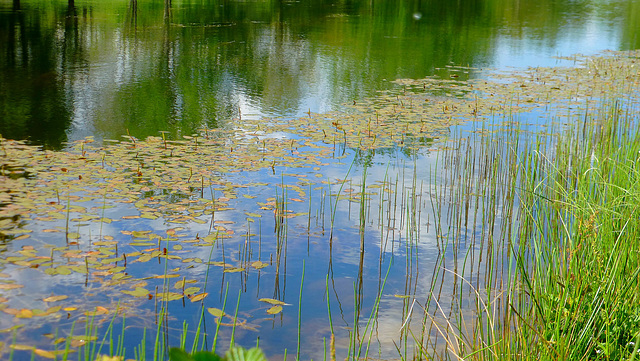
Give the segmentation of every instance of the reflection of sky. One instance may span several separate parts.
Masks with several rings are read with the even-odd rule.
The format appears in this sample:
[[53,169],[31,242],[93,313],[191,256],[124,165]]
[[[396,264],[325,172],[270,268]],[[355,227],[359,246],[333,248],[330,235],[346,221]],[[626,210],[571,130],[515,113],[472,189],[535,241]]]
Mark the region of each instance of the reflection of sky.
[[521,68],[543,66],[571,65],[573,63],[554,58],[559,56],[566,57],[576,54],[591,55],[607,50],[619,50],[620,44],[620,32],[610,22],[605,21],[596,14],[591,14],[585,19],[581,20],[585,22],[579,25],[567,24],[558,33],[558,39],[548,39],[536,33],[535,29],[525,29],[523,37],[517,37],[507,34],[503,34],[497,38],[494,54],[495,56],[491,66],[496,68],[515,67]]
[[[402,311],[403,299],[395,297],[409,295],[407,301],[415,299],[423,304],[430,299],[431,283],[440,253],[435,243],[434,216],[431,212],[432,181],[441,182],[446,173],[438,172],[434,177],[436,159],[443,161],[441,152],[413,160],[394,148],[372,157],[366,169],[368,186],[386,180],[398,192],[384,195],[385,203],[379,204],[379,188],[367,189],[373,192],[367,208],[368,216],[364,234],[365,252],[361,254],[358,224],[359,203],[340,200],[337,205],[331,254],[329,250],[331,206],[340,187],[336,179],[349,179],[340,192],[344,196],[350,188],[359,192],[365,169],[360,158],[352,163],[353,152],[347,149],[345,159],[322,159],[327,165],[318,170],[279,166],[274,175],[271,169],[228,174],[225,180],[239,185],[260,181],[269,185],[235,189],[237,197],[228,201],[233,210],[217,212],[215,220],[235,222],[224,226],[236,233],[213,247],[193,247],[185,243],[182,250],[173,251],[172,246],[182,242],[175,240],[168,243],[169,254],[205,260],[223,261],[239,267],[245,250],[250,246],[250,263],[258,258],[271,264],[259,271],[248,267],[248,273],[224,273],[220,266],[210,266],[206,289],[204,285],[205,265],[172,260],[167,263],[167,269],[179,268],[180,278],[171,278],[168,283],[171,288],[181,277],[197,280],[195,285],[210,293],[203,306],[222,308],[225,289],[230,288],[226,311],[233,312],[240,291],[239,316],[260,331],[240,329],[234,337],[243,344],[251,344],[259,336],[263,346],[270,355],[296,347],[298,298],[303,262],[305,266],[305,282],[303,286],[303,345],[314,344],[303,352],[320,358],[319,344],[323,337],[329,337],[328,316],[325,281],[330,276],[329,297],[339,350],[345,352],[348,330],[353,328],[356,303],[361,306],[361,331],[375,303],[382,278],[391,265],[386,287],[382,292],[381,312],[378,325],[383,354],[393,357],[393,340],[398,340],[400,327],[404,321]],[[103,294],[100,289],[84,288],[82,275],[39,278],[41,270],[19,268],[9,272],[14,280],[24,285],[36,278],[17,298],[32,297],[23,307],[36,307],[46,293],[60,294],[70,289],[90,306],[108,304],[114,299],[132,299],[119,293],[130,285],[114,286]],[[77,228],[82,237],[79,249],[92,249],[87,243],[88,235],[112,235],[119,243],[119,251],[127,253],[153,246],[130,246],[131,236],[120,234],[121,230],[150,230],[164,237],[168,228],[183,226],[184,241],[208,235],[209,224],[171,224],[160,218],[155,220],[122,220],[108,224],[91,223]],[[285,259],[277,266],[277,239],[274,233],[274,216],[271,210],[259,210],[257,202],[263,202],[270,197],[282,196],[282,183],[299,185],[305,194],[289,189],[286,193],[287,209],[295,213],[308,211],[311,196],[311,215],[287,219]],[[200,303],[193,304],[187,300],[184,307],[180,301],[170,301],[171,327],[179,330],[183,319],[193,326],[198,320]],[[126,271],[136,278],[164,274],[166,264],[155,259],[145,263],[135,263],[130,259]],[[410,211],[405,197],[415,189],[420,201],[418,227],[420,236],[406,228],[406,218]],[[287,303],[282,314],[275,317],[266,315],[269,305],[259,301],[261,297],[282,299]],[[105,216],[115,218],[136,213],[132,205],[113,202],[116,207],[105,210]],[[456,262],[448,250],[444,267],[459,270],[468,260],[461,258]],[[248,226],[246,212],[260,213],[251,226],[251,240],[245,243]],[[136,298],[141,304],[139,314],[152,311],[154,303],[144,298]],[[311,191],[296,178],[288,173],[306,174],[312,182]],[[453,277],[449,274],[442,288],[444,295],[451,294]],[[447,222],[446,214],[458,205],[443,201],[443,222]],[[162,286],[162,280],[146,280],[149,291]],[[46,226],[37,223],[32,227],[34,240]],[[211,315],[205,313],[208,330],[215,328]],[[88,208],[100,205],[100,199],[82,205]],[[382,207],[382,230],[378,224],[378,210]],[[452,307],[446,296],[441,301],[442,307]],[[330,187],[333,196],[331,203],[328,195],[322,198],[323,191],[328,192]],[[47,225],[64,227],[64,220]],[[224,340],[229,338],[229,328],[224,328]],[[306,228],[309,221],[311,235],[306,238]],[[363,282],[360,300],[358,286],[361,278]],[[387,233],[387,226],[396,227],[392,234]],[[64,243],[63,234],[57,233],[58,241]],[[202,198],[210,199],[212,195],[205,191]],[[331,179],[331,186],[318,182]],[[320,172],[323,178],[312,179]],[[79,227],[72,221],[71,230]],[[313,325],[315,332],[305,331]],[[321,213],[324,212],[324,233]],[[439,188],[448,192],[451,187]],[[215,197],[223,195],[217,190]],[[413,282],[407,284],[408,275]],[[303,202],[292,200],[299,197]]]

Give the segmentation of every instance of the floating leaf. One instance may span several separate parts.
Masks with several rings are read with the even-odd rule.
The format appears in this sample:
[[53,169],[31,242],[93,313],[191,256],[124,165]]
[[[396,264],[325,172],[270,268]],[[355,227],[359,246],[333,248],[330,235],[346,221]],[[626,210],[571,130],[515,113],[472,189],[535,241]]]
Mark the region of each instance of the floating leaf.
[[184,288],[187,283],[194,283],[197,281],[193,280],[187,280],[183,279],[183,280],[178,281],[174,284],[174,288],[179,289],[180,289]]
[[158,299],[162,300],[163,301],[169,301],[178,300],[183,298],[183,296],[181,293],[171,292],[163,292],[165,293],[160,293],[157,295]]
[[92,316],[103,315],[108,314],[108,310],[106,308],[99,306],[93,311],[88,311],[83,314],[90,317]]
[[266,298],[260,298],[259,301],[268,303],[274,305],[287,305],[284,302],[276,299]]
[[145,254],[141,256],[135,261],[140,262],[146,262],[150,261],[153,257],[151,255]]
[[207,294],[209,293],[200,293],[202,294],[195,295],[190,298],[191,302],[196,302],[200,301],[209,295]]
[[410,295],[401,295],[395,294],[394,297],[399,298],[405,299],[410,297]]
[[151,278],[159,279],[174,278],[181,276],[178,274],[168,274],[164,275],[158,275]]
[[56,307],[51,307],[46,310],[43,315],[48,315],[60,311],[61,307],[62,306],[54,306]]
[[136,297],[147,297],[150,292],[146,289],[141,287],[136,287],[136,289],[132,291],[125,290],[121,291],[122,293],[130,295]]
[[0,289],[3,290],[9,290],[13,289],[25,287],[23,285],[17,284],[0,284]]
[[273,315],[280,313],[282,310],[283,309],[282,306],[279,305],[275,305],[273,306],[267,310],[267,313]]
[[51,359],[55,359],[57,354],[51,351],[49,351],[35,348],[34,353],[42,357]]
[[195,293],[200,291],[202,289],[199,287],[191,287],[184,289],[183,293],[186,295],[190,295],[195,294]]
[[32,318],[33,316],[34,315],[32,310],[26,309],[21,309],[17,315],[16,313],[16,317],[21,318]]
[[154,213],[142,213],[140,216],[140,217],[152,220],[158,219],[160,217]]
[[81,347],[85,345],[88,341],[87,341],[83,339],[72,339],[70,343],[71,346],[74,347]]
[[88,272],[87,267],[83,265],[81,266],[71,266],[68,268],[78,273],[85,274],[89,273]]
[[60,266],[56,267],[56,272],[61,275],[67,275],[71,274],[71,270],[72,271],[69,267],[60,265],[62,266]]
[[51,296],[43,299],[43,301],[48,302],[54,302],[67,299],[69,297],[65,295],[60,295],[58,296]]
[[148,234],[152,232],[150,231],[132,231],[131,235],[136,238],[148,238]]
[[256,269],[260,269],[264,268],[268,266],[268,264],[260,261],[255,261],[251,263],[251,266]]
[[225,313],[221,310],[217,308],[207,308],[208,312],[214,316],[217,317],[221,317],[225,316]]
[[245,269],[240,267],[233,267],[229,268],[225,268],[224,271],[226,273],[233,273],[245,271]]
[[34,317],[37,316],[45,316],[47,315],[44,310],[38,309],[33,309],[32,312]]

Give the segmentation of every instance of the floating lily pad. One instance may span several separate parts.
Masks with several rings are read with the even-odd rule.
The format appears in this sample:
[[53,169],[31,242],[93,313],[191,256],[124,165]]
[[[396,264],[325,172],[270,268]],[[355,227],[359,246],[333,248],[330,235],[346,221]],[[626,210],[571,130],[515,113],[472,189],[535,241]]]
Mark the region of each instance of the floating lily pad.
[[282,306],[279,305],[275,305],[273,306],[267,310],[267,313],[273,315],[280,313],[282,310],[283,309]]
[[207,311],[214,316],[219,318],[224,316],[226,315],[222,310],[215,308],[207,308]]

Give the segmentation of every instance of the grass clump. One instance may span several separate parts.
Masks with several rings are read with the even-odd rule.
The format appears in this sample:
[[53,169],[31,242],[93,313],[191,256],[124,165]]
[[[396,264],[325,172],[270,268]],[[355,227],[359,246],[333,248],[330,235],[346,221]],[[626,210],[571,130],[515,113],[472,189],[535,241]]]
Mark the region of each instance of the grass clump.
[[640,221],[640,137],[637,121],[616,103],[598,116],[598,121],[587,121],[573,133],[558,140],[557,147],[551,156],[535,151],[530,158],[542,172],[527,172],[525,183],[529,188],[523,197],[523,217],[521,236],[529,241],[529,246],[519,251],[520,268],[526,299],[514,308],[524,322],[518,328],[516,340],[531,358],[545,359],[579,360],[633,359],[637,353],[640,334]]

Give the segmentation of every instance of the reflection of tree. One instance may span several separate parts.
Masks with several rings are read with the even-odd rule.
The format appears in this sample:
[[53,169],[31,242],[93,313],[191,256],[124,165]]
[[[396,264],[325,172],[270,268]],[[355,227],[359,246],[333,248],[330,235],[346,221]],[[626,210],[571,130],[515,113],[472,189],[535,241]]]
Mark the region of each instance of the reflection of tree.
[[[434,74],[450,76],[446,64],[483,65],[491,63],[498,40],[506,35],[517,40],[532,36],[551,46],[564,36],[561,29],[570,18],[578,28],[588,26],[589,11],[621,13],[614,5],[545,0],[533,2],[486,0],[482,1],[461,0],[453,4],[434,0],[408,0],[399,3],[379,0],[291,2],[268,0],[257,2],[204,0],[195,2],[180,1],[140,2],[134,0],[108,5],[100,3],[85,9],[68,0],[62,12],[58,6],[55,14],[24,9],[24,0],[12,0],[15,12],[2,12],[1,102],[12,105],[11,114],[0,121],[0,132],[18,137],[29,135],[43,143],[62,143],[70,112],[68,104],[86,101],[97,111],[81,119],[111,137],[116,137],[128,130],[135,136],[157,135],[159,130],[169,130],[175,135],[193,133],[204,126],[212,128],[229,118],[239,116],[239,107],[268,114],[302,114],[315,106],[315,111],[372,95],[377,90],[389,86],[387,81],[400,77],[418,78]],[[629,5],[623,41],[631,47],[636,43],[637,5]],[[62,78],[73,79],[73,100],[63,98]],[[103,81],[95,88],[97,96],[87,96],[91,83],[78,80],[85,75]],[[109,66],[91,68],[89,60]],[[88,8],[92,13],[90,20],[82,16]],[[126,15],[110,23],[116,13]],[[56,129],[39,125],[56,123]],[[39,129],[47,129],[46,134],[36,134]],[[119,74],[112,82],[114,71]]]
[[627,3],[627,8],[625,14],[627,14],[623,19],[623,31],[622,42],[621,47],[626,50],[640,49],[640,32],[637,31],[640,27],[640,3],[636,1],[632,1]]
[[128,21],[125,22],[125,27],[129,27],[133,29],[134,33],[133,34],[135,37],[135,31],[137,27],[138,3],[137,0],[130,0],[128,9],[126,15]]
[[[46,23],[48,18],[41,16],[28,16],[24,10],[9,12],[0,12],[0,132],[5,137],[20,139],[29,138],[35,143],[42,144],[52,148],[59,148],[66,139],[66,129],[70,121],[70,112],[65,95],[63,79],[59,71],[58,48],[56,38],[56,27]],[[20,4],[17,0],[13,6],[20,8]]]

